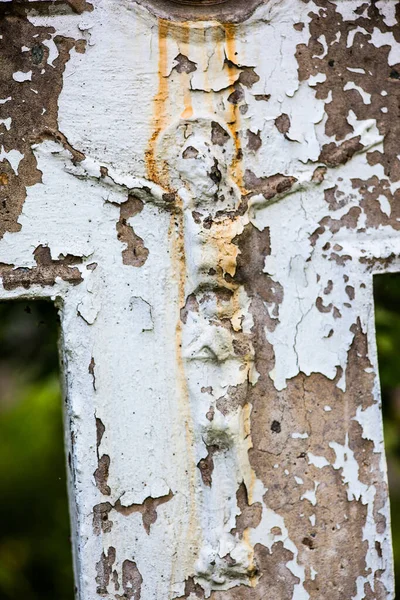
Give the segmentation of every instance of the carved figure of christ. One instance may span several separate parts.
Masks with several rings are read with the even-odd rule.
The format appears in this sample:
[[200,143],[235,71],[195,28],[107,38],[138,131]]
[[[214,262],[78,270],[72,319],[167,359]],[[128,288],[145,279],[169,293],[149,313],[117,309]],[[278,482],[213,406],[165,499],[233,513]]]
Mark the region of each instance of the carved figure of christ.
[[[45,51],[31,81],[13,73],[29,73],[19,54],[12,66],[10,78],[28,94],[42,70],[53,75],[60,90],[63,70],[71,55],[59,116],[71,136],[57,132],[57,95],[46,98],[49,87],[36,85],[21,111],[13,108],[11,127],[28,127],[20,139],[5,128],[3,187],[7,187],[5,233],[0,244],[2,297],[51,297],[61,307],[64,371],[66,375],[66,416],[77,583],[82,600],[105,598],[319,599],[323,589],[331,598],[393,598],[387,493],[373,325],[372,273],[399,268],[397,192],[376,152],[385,150],[397,164],[373,117],[377,103],[347,107],[349,93],[333,88],[326,93],[338,114],[346,108],[338,140],[324,131],[324,84],[306,69],[320,68],[305,26],[324,28],[305,3],[268,5],[247,22],[236,27],[214,24],[164,23],[137,6],[123,13],[130,27],[121,26],[119,9],[104,1],[100,12],[93,11],[93,31],[102,31],[84,55],[78,38],[83,30],[89,41],[87,15],[56,18],[64,37],[54,37],[42,15],[21,23],[21,36],[35,48],[33,40],[47,41],[54,54]],[[385,49],[378,50],[361,31],[351,37],[352,19],[369,19],[382,33],[397,32],[375,15],[329,15],[332,30],[341,29],[326,51],[334,65],[350,49],[362,59],[365,47],[378,65],[383,65]],[[97,74],[114,73],[115,62],[142,76],[142,57],[148,57],[145,101],[126,77],[110,87]],[[100,106],[101,119],[88,119],[80,103],[68,103],[90,81],[91,107]],[[143,176],[142,162],[150,138],[154,154],[155,176]],[[140,129],[153,93],[158,110],[157,124]],[[112,135],[97,123],[107,121],[107,103],[118,108],[120,120],[112,119]],[[159,56],[148,50],[149,31],[156,31]],[[266,43],[274,60],[265,61],[258,50]],[[325,76],[328,83],[333,69],[327,62]]]
[[[75,185],[95,189],[100,187],[106,213],[114,214],[110,234],[115,227],[115,211],[122,213],[129,189],[131,198],[136,197],[141,210],[153,211],[159,225],[160,214],[169,214],[167,229],[171,233],[171,223],[178,225],[171,237],[173,252],[181,251],[183,234],[186,262],[180,262],[176,293],[180,299],[183,285],[185,302],[180,302],[180,324],[171,326],[179,334],[175,341],[177,353],[179,392],[187,404],[177,412],[185,423],[185,446],[190,450],[185,460],[182,454],[179,461],[185,468],[189,494],[185,510],[196,527],[187,531],[195,554],[192,575],[206,594],[236,586],[251,586],[261,579],[269,586],[261,566],[263,558],[252,545],[252,537],[268,514],[272,521],[272,547],[286,536],[284,520],[279,510],[271,509],[263,499],[269,490],[255,477],[249,456],[253,443],[249,428],[253,394],[263,365],[255,360],[253,321],[244,314],[246,306],[257,299],[244,289],[248,255],[233,240],[247,231],[251,212],[258,210],[261,199],[256,196],[244,212],[226,166],[230,161],[220,157],[217,149],[209,157],[211,120],[183,124],[186,142],[181,144],[179,177],[186,184],[177,190],[174,202],[166,190],[140,179],[122,176],[87,159],[74,167],[69,161],[69,153],[53,142],[44,143],[37,153],[38,164],[48,159],[61,184],[64,177],[69,189]],[[97,372],[96,351],[89,357],[87,339],[84,348],[79,342],[96,322],[101,308],[109,304],[109,287],[90,278],[100,268],[87,257],[85,276],[79,275],[76,258],[50,257],[46,246],[38,246],[34,256],[36,265],[20,267],[7,263],[3,268],[3,298],[24,295],[57,297],[62,306],[66,370],[71,374],[69,382],[70,412],[80,429],[72,431],[75,473],[85,459],[85,442],[94,426],[97,430],[97,465],[92,467],[97,488],[106,500],[94,504],[94,525],[99,537],[86,534],[88,523],[81,515],[89,494],[86,481],[73,483],[74,500],[77,504],[77,556],[82,555],[81,540],[86,537],[86,546],[92,548],[114,531],[115,519],[122,520],[138,514],[150,533],[157,522],[158,512],[176,496],[176,490],[166,489],[160,481],[158,489],[140,502],[131,502],[125,491],[114,496],[112,489],[119,478],[120,462],[115,473],[107,449],[107,428],[116,434],[127,414],[115,414],[106,427],[99,406],[94,416],[86,398],[109,386],[110,371]],[[136,561],[128,559],[119,563],[113,546],[106,546],[97,564],[98,590],[117,572],[138,582]],[[119,312],[110,311],[107,316],[113,321],[112,333],[99,340],[91,337],[90,343],[107,355],[114,365],[121,359],[119,334],[127,327]],[[141,338],[155,330],[149,303],[129,291],[123,302],[135,316],[133,331]],[[343,444],[332,442],[337,462],[329,463],[326,457],[310,451],[299,458],[319,470],[331,466],[334,473],[353,459],[350,439],[347,435]],[[293,443],[300,446],[307,437],[307,419],[313,408],[306,408],[302,417],[296,412],[297,431],[292,432]],[[354,329],[354,355],[370,369],[367,351],[360,329]],[[303,496],[313,508],[320,481],[311,478]],[[349,499],[368,498],[369,488],[359,483],[347,492]],[[255,260],[264,262],[268,250],[265,238],[252,239],[252,246],[263,250]],[[271,410],[271,435],[281,433],[281,421],[276,408]],[[206,177],[198,176],[193,184],[186,174],[193,171],[193,160],[198,162]],[[252,509],[252,519],[240,532],[241,515],[246,514],[246,506]],[[327,394],[323,391],[324,405],[319,408],[328,414],[334,410]],[[312,387],[304,392],[313,406],[318,388]],[[367,289],[370,261],[365,261],[367,276],[362,279],[360,290]],[[275,292],[270,289],[263,302],[271,304]],[[42,201],[48,212],[48,200],[37,194],[35,203]],[[65,162],[64,175],[55,168],[59,161]],[[350,476],[343,471],[344,484],[353,486]],[[77,567],[84,574],[89,563],[84,561]],[[77,389],[83,381],[86,401]],[[290,542],[281,542],[285,552],[290,552]],[[278,392],[274,396],[284,400],[287,391]],[[331,385],[340,384],[341,371]],[[323,232],[316,231],[316,245]],[[179,140],[179,124],[173,135]],[[214,220],[208,229],[207,221],[210,215]],[[17,252],[25,252],[23,242]],[[55,222],[64,216],[56,213]],[[293,271],[298,278],[298,265]]]

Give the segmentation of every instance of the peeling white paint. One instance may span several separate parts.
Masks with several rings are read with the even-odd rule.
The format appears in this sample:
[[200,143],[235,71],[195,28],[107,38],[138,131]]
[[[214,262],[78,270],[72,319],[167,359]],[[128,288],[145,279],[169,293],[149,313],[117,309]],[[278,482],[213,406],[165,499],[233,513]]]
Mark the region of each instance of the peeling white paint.
[[[372,373],[377,369],[376,351],[370,340],[373,335],[371,276],[366,257],[387,259],[393,252],[400,254],[400,243],[392,226],[369,227],[366,209],[361,207],[356,228],[320,226],[324,219],[345,220],[364,200],[352,180],[386,179],[382,166],[369,164],[366,152],[383,151],[383,137],[374,119],[359,120],[352,109],[346,114],[350,132],[340,142],[359,137],[363,148],[337,166],[328,166],[320,180],[315,175],[323,146],[339,141],[326,134],[327,115],[334,93],[316,93],[328,76],[318,72],[299,82],[296,47],[309,41],[312,3],[273,0],[259,7],[245,23],[226,27],[214,21],[183,24],[162,22],[136,3],[99,0],[90,14],[29,14],[31,24],[54,27],[58,34],[88,42],[84,53],[71,50],[58,103],[60,129],[67,142],[42,141],[34,149],[42,181],[27,187],[27,197],[18,220],[19,232],[7,232],[0,242],[0,263],[36,269],[33,252],[40,244],[50,248],[52,261],[71,254],[83,260],[77,266],[83,281],[75,287],[57,278],[53,286],[1,291],[1,298],[51,296],[62,306],[63,346],[69,405],[68,414],[74,438],[74,526],[77,581],[81,600],[120,593],[109,580],[106,593],[96,592],[97,565],[107,549],[116,547],[115,571],[120,575],[124,560],[134,559],[142,578],[141,599],[174,599],[185,594],[185,582],[192,578],[203,587],[205,597],[239,586],[245,595],[263,576],[255,571],[255,545],[260,544],[273,554],[279,543],[293,558],[278,566],[297,577],[290,600],[309,599],[308,581],[318,581],[320,571],[296,545],[293,527],[282,506],[274,510],[267,504],[276,482],[282,481],[300,496],[303,522],[318,528],[326,473],[337,471],[349,503],[366,505],[367,517],[363,530],[368,575],[358,577],[356,598],[363,598],[365,584],[374,585],[374,572],[383,570],[388,599],[393,599],[389,535],[377,532],[374,504],[377,487],[360,482],[360,468],[343,414],[337,415],[338,395],[348,390],[348,362],[357,320],[368,339]],[[304,421],[287,425],[289,410],[282,411],[280,429],[267,438],[272,423],[262,423],[265,440],[257,446],[252,429],[258,416],[251,401],[241,402],[241,389],[249,399],[263,376],[256,362],[254,300],[236,276],[242,251],[237,242],[249,226],[270,235],[262,272],[271,279],[271,294],[280,300],[264,299],[271,323],[262,327],[263,343],[272,355],[268,396],[288,393],[287,409],[293,409],[291,381],[302,376],[303,400],[312,395],[312,409],[304,407]],[[359,406],[353,420],[361,425],[363,439],[373,441],[375,454],[383,449],[378,382],[369,407]],[[247,193],[244,174],[249,170],[263,182],[277,174],[297,179],[289,189],[269,197],[266,192]],[[310,425],[310,414],[316,410],[321,418],[343,419],[343,430],[310,452],[317,433]],[[123,226],[143,242],[149,254],[141,267],[123,261],[123,253],[130,247],[117,228]],[[249,509],[260,510],[260,522],[240,534],[234,532],[241,514],[238,493],[242,488]],[[109,502],[112,529],[93,534],[93,507]],[[250,457],[258,452],[270,455],[272,480],[264,484]],[[375,98],[357,83],[367,70],[351,66],[355,81],[343,85],[343,91],[357,90],[368,108]],[[372,41],[376,46],[391,45],[390,65],[397,61],[398,47],[392,34],[373,29]],[[146,532],[141,511],[148,500],[166,498]],[[99,489],[95,475],[103,455],[109,459],[108,494]],[[313,374],[332,382],[332,396],[321,397],[308,382]],[[0,160],[7,160],[17,175],[22,153],[2,147]],[[335,2],[342,17],[352,21],[359,1]],[[374,201],[383,218],[391,216],[392,207],[386,195],[380,193]],[[47,63],[55,68],[59,53],[54,38],[43,41],[49,52]],[[321,61],[340,40],[340,32],[330,44],[320,35]],[[128,195],[139,200],[140,210],[124,218]],[[247,149],[248,130],[260,138],[258,151]],[[378,2],[390,27],[394,17],[388,2]],[[212,123],[223,132],[223,144],[211,142]],[[354,27],[346,37],[349,49],[364,28]],[[212,457],[211,481],[198,467]],[[16,82],[32,80],[32,71],[12,74]],[[286,468],[284,448],[293,448],[293,464]],[[242,105],[228,100],[238,88],[244,96]],[[332,209],[326,199],[335,187],[339,191]],[[276,122],[284,114],[289,122],[283,134]],[[105,430],[96,447],[96,419]],[[179,73],[179,56],[187,58],[186,71]],[[1,121],[9,131],[15,121],[8,116]],[[72,150],[84,153],[83,161],[73,159]],[[376,553],[376,540],[382,544],[383,559]],[[381,454],[381,483],[385,478],[385,463]],[[254,78],[252,85],[241,85],[245,76]],[[388,520],[388,503],[380,514]]]
[[359,86],[358,86],[353,82],[347,82],[343,89],[345,91],[354,89],[354,90],[358,91],[362,98],[364,103],[367,104],[371,104],[371,94],[369,94]]
[[7,160],[11,166],[15,174],[18,174],[18,168],[21,161],[24,155],[18,151],[14,149],[9,151],[5,151],[4,146],[0,146],[0,162]]
[[18,82],[31,81],[32,77],[32,72],[31,70],[27,72],[19,71],[18,71],[13,74],[13,79]]
[[301,496],[301,500],[305,499],[309,501],[313,506],[316,506],[317,502],[316,492],[320,482],[316,481],[314,483],[314,489],[312,490],[308,490]]
[[43,45],[47,47],[49,52],[47,63],[51,65],[52,66],[54,66],[54,61],[58,58],[59,54],[57,47],[53,39],[49,39],[51,40],[45,40],[43,41]]
[[328,460],[325,457],[321,456],[316,456],[309,452],[307,454],[309,460],[309,464],[311,464],[320,469],[330,464]]
[[12,121],[11,117],[4,119],[0,119],[0,124],[4,124],[5,127],[8,132],[11,129],[11,125]]
[[330,442],[329,445],[335,452],[336,458],[333,468],[337,470],[341,469],[341,475],[344,483],[347,484],[348,488],[347,495],[349,500],[358,500],[362,499],[365,502],[368,491],[368,487],[359,480],[359,466],[354,456],[354,452],[350,448],[348,444],[348,437],[346,433],[346,441],[344,445],[341,445],[335,442]]

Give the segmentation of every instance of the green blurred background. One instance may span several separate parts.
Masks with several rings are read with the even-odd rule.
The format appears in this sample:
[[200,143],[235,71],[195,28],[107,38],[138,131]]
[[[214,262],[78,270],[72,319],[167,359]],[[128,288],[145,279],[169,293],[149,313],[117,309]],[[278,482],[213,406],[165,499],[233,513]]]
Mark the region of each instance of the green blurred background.
[[52,303],[43,301],[0,303],[0,479],[1,483],[0,504],[0,600],[72,600],[74,596],[69,520],[66,487],[66,472],[63,442],[62,403],[60,387],[57,345],[59,329],[57,313]]
[[[0,508],[0,600],[73,600],[74,594],[63,438],[62,407],[57,346],[59,331],[58,314],[52,303],[43,301],[0,303],[0,479],[1,483]],[[374,277],[377,336],[391,502],[394,549],[398,588],[400,589],[400,274]]]
[[391,508],[392,530],[397,594],[396,599],[400,598],[400,274],[385,274],[374,277],[375,317],[377,340],[379,368],[381,387],[385,443],[388,471]]

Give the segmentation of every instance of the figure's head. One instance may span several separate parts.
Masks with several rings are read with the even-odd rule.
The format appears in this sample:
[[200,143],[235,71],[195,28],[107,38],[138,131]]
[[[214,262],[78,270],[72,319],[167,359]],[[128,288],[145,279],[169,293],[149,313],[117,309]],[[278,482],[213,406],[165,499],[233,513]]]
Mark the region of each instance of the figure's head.
[[216,121],[201,118],[180,121],[172,127],[165,131],[159,143],[158,152],[158,159],[162,164],[162,171],[164,175],[169,180],[164,183],[174,189],[177,193],[194,207],[201,206],[209,210],[227,208],[234,208],[238,200],[238,191],[230,175],[235,149],[234,143],[231,135],[225,127]]

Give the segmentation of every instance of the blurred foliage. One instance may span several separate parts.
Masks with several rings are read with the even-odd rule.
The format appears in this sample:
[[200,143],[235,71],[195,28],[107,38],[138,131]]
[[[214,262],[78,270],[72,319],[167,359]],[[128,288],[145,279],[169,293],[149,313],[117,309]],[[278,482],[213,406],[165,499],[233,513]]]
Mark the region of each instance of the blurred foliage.
[[52,303],[43,301],[30,302],[0,302],[0,479],[1,483],[0,506],[0,600],[72,600],[74,593],[67,495],[61,396],[58,368],[58,315]]
[[392,531],[394,552],[397,594],[395,598],[400,598],[400,274],[386,274],[374,277],[375,316],[379,369],[381,386],[385,444],[388,469],[391,509]]

